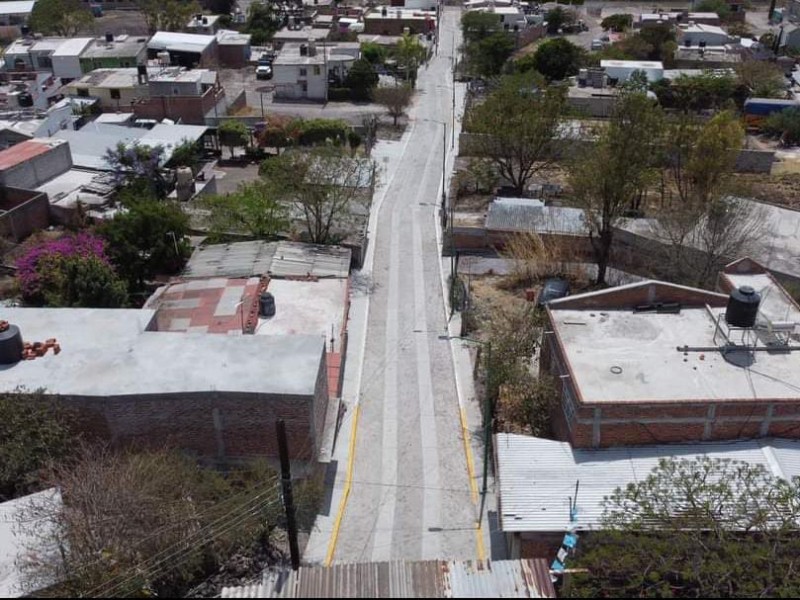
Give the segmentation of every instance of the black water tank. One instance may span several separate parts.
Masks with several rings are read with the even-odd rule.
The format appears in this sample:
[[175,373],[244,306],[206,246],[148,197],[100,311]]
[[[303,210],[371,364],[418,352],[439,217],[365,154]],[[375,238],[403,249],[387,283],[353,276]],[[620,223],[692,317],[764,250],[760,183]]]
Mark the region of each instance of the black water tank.
[[276,308],[274,296],[269,292],[263,292],[259,298],[259,315],[262,317],[273,317],[276,313]]
[[34,105],[34,101],[32,96],[29,92],[25,92],[18,95],[18,103],[20,107],[25,108],[29,108]]
[[730,326],[747,328],[755,325],[757,315],[761,299],[760,295],[751,286],[742,286],[730,293],[725,316],[727,322]]
[[12,324],[8,324],[4,330],[0,330],[0,364],[14,364],[20,361],[22,357],[23,347],[23,342],[21,333],[18,327]]
[[111,43],[114,41],[114,37],[113,33],[109,32],[106,32],[105,35],[105,39],[106,43]]

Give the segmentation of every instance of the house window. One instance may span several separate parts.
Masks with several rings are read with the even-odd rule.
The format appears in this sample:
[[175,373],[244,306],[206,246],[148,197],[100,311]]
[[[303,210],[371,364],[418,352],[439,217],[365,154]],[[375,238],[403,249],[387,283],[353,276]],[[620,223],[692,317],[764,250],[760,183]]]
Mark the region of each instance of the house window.
[[563,387],[562,402],[563,411],[567,422],[567,426],[571,429],[576,418],[576,409],[575,400],[570,387],[568,384],[564,383]]
[[88,97],[89,93],[87,88],[78,88],[77,91],[77,96],[80,97]]
[[121,97],[120,90],[118,89],[111,89],[109,90],[110,98],[112,99],[119,100]]
[[301,68],[300,67],[299,72],[300,77],[304,77],[307,76],[307,69],[305,68]]
[[301,81],[301,88],[303,93],[307,93],[307,82],[303,81],[302,83]]
[[314,74],[315,76],[319,76],[321,72],[321,70],[319,66],[314,66]]

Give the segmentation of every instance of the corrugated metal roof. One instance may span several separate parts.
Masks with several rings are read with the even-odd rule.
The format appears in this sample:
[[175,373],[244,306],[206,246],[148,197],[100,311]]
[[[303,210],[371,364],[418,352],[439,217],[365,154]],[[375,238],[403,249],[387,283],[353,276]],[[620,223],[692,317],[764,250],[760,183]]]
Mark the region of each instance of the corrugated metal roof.
[[226,588],[222,590],[221,598],[340,598],[344,597],[371,598],[549,598],[555,597],[546,562],[540,559],[486,562],[458,561],[407,561],[343,564],[330,567],[302,567],[296,572],[286,569],[265,570],[261,584]]
[[577,235],[586,233],[586,229],[583,216],[583,211],[575,208],[542,206],[540,201],[530,200],[497,198],[489,206],[485,224],[486,230],[495,231],[553,233],[573,234]]
[[231,278],[257,276],[269,274],[274,277],[330,277],[343,278],[349,275],[351,250],[338,246],[325,246],[292,242],[275,242],[254,241],[206,246],[199,248],[190,259],[183,275],[190,278],[223,277]]
[[575,495],[576,482],[580,482],[577,496],[578,528],[589,529],[598,527],[603,513],[603,500],[617,488],[643,480],[658,464],[660,459],[674,457],[689,459],[705,456],[714,459],[729,459],[760,465],[777,476],[785,478],[800,476],[800,441],[780,439],[751,440],[734,442],[712,442],[603,449],[599,450],[572,448],[569,443],[513,434],[497,434],[496,439],[501,527],[504,532],[539,531],[565,531],[570,527],[569,512],[570,499]]

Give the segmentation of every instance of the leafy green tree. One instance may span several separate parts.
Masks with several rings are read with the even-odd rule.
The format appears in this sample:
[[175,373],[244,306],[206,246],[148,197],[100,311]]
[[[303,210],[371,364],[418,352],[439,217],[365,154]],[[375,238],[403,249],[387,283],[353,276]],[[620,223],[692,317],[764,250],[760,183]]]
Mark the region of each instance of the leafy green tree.
[[362,58],[354,61],[345,79],[345,84],[351,91],[351,96],[354,101],[369,101],[373,88],[377,85],[379,78],[371,64]]
[[565,91],[557,86],[543,87],[541,80],[528,74],[504,77],[499,88],[491,94],[485,101],[474,108],[468,119],[467,130],[474,134],[476,153],[490,160],[499,175],[512,185],[519,196],[523,195],[528,183],[535,174],[558,157],[560,143],[557,139],[558,130],[565,107]]
[[498,32],[471,44],[467,48],[466,55],[471,71],[477,75],[485,78],[489,78],[500,74],[506,62],[514,51],[516,46],[513,38],[505,32]]
[[190,141],[185,141],[173,149],[171,158],[168,165],[172,167],[190,167],[195,174],[201,162],[202,153],[198,144]]
[[744,89],[747,96],[763,98],[781,98],[786,96],[786,80],[780,68],[775,64],[754,60],[746,60],[736,65],[735,70],[739,83]]
[[201,12],[199,4],[193,1],[181,0],[136,0],[139,10],[143,16],[149,31],[152,34],[158,31],[182,31],[193,15]]
[[45,34],[52,34],[64,37],[73,37],[86,30],[92,26],[94,18],[89,10],[78,0],[39,0],[34,5],[29,20],[29,25],[33,31]]
[[464,13],[461,20],[461,24],[464,40],[467,45],[481,40],[499,31],[502,31],[502,26],[498,15],[490,12],[472,10]]
[[179,206],[171,201],[162,201],[144,197],[125,201],[126,209],[99,227],[98,231],[107,241],[107,252],[118,273],[127,283],[132,293],[146,290],[146,283],[159,275],[175,274],[182,268],[190,254],[190,246],[187,237],[189,230],[189,219]]
[[115,148],[109,148],[103,157],[112,169],[118,182],[160,199],[166,197],[168,185],[162,170],[165,153],[163,146],[152,147],[144,144],[135,143],[131,146],[120,142]]
[[53,461],[58,461],[67,456],[75,442],[75,435],[71,427],[71,415],[59,405],[45,400],[41,393],[20,392],[0,394],[0,503],[41,489],[40,471]]
[[663,459],[646,478],[618,489],[605,501],[601,532],[581,537],[574,566],[580,569],[572,578],[571,597],[614,597],[627,598],[660,597],[703,598],[795,597],[800,587],[800,576],[795,563],[800,550],[797,523],[800,516],[800,479],[789,481],[773,476],[762,466],[731,460],[700,458],[694,460]]
[[41,281],[45,305],[51,307],[116,308],[125,306],[127,302],[127,289],[124,281],[117,276],[111,266],[96,256],[69,256],[52,255],[41,258],[38,268]]
[[562,80],[570,76],[577,75],[578,70],[582,63],[584,55],[583,50],[565,38],[557,38],[546,41],[539,45],[533,55],[532,64],[534,69],[550,80]]
[[257,132],[257,138],[258,144],[262,147],[276,148],[279,154],[281,149],[296,145],[299,141],[302,134],[303,123],[301,119],[275,114],[270,114],[266,120],[264,128]]
[[686,113],[700,110],[715,109],[719,110],[737,97],[737,81],[733,76],[709,72],[694,76],[682,75],[670,81],[663,79],[652,84],[651,88],[657,96],[661,105],[666,108],[676,108]]
[[605,18],[601,22],[601,27],[606,31],[610,30],[618,33],[623,32],[632,27],[633,19],[633,15],[629,14],[616,13]]
[[249,131],[246,125],[241,121],[237,119],[228,119],[221,124],[218,128],[219,141],[221,145],[230,147],[231,158],[234,158],[234,148],[246,146],[249,141]]
[[702,0],[694,6],[694,10],[698,12],[707,12],[716,13],[724,21],[731,13],[729,4],[724,0]]
[[246,27],[246,31],[251,34],[251,43],[255,46],[260,46],[269,42],[282,25],[282,19],[280,13],[280,8],[278,4],[273,2],[255,2],[250,5]]
[[355,156],[357,150],[362,144],[362,137],[358,133],[354,131],[350,131],[347,136],[348,140],[348,145],[351,151],[351,156]]
[[396,85],[391,87],[387,86],[376,87],[373,91],[373,100],[377,103],[385,107],[388,113],[393,119],[393,124],[396,128],[398,118],[403,115],[410,104],[413,96],[413,90],[410,85]]
[[575,22],[576,18],[575,13],[559,6],[557,6],[547,12],[545,16],[545,21],[547,24],[547,32],[551,34],[556,34],[558,30]]
[[388,54],[386,48],[379,44],[372,42],[363,42],[360,47],[361,53],[361,57],[374,65],[382,65],[386,59]]
[[663,115],[660,108],[644,93],[623,90],[618,97],[612,116],[606,126],[598,127],[595,133],[596,142],[569,165],[569,180],[576,202],[584,211],[584,218],[598,269],[597,285],[604,284],[616,227],[620,220],[639,206],[644,192],[651,182],[659,153],[658,141],[663,127]]
[[256,181],[240,184],[235,193],[204,198],[202,206],[210,212],[210,223],[212,234],[223,235],[233,232],[243,232],[255,238],[270,239],[289,227],[287,207],[278,201],[279,193],[271,182],[266,180],[256,180]]
[[355,159],[345,155],[339,147],[318,147],[307,151],[291,150],[265,161],[261,165],[260,174],[275,192],[276,199],[302,216],[308,240],[313,243],[325,244],[335,242],[337,231],[347,230],[351,227],[354,214],[370,205],[376,178],[376,166],[372,160]]
[[424,61],[427,55],[427,51],[416,36],[404,33],[397,43],[394,52],[399,64],[403,68],[406,81],[415,82],[419,65]]
[[762,130],[769,135],[780,139],[781,143],[787,146],[794,146],[800,144],[800,109],[796,108],[789,108],[782,111],[776,112],[768,116],[762,125]]

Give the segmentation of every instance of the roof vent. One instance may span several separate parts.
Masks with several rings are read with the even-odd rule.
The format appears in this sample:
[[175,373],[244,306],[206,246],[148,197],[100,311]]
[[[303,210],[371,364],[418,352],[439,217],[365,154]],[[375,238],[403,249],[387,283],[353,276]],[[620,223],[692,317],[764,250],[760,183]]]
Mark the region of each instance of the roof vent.
[[761,296],[751,286],[742,286],[731,292],[728,301],[725,316],[726,322],[732,327],[751,328],[755,325],[761,299]]

